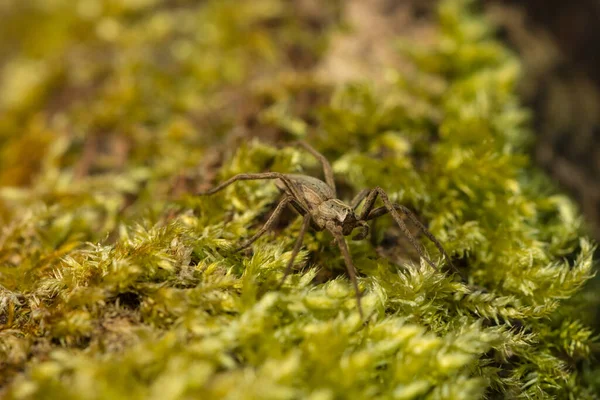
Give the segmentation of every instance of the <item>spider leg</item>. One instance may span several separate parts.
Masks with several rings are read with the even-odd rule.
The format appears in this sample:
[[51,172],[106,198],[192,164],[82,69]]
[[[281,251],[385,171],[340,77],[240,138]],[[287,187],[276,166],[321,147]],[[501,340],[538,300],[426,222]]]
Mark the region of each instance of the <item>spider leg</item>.
[[[388,213],[388,211],[386,207],[385,206],[381,206],[374,209],[365,217],[365,220],[372,220],[384,215]],[[394,203],[394,206],[396,206],[396,203]]]
[[362,191],[356,196],[354,200],[355,200],[360,196],[366,198],[364,202],[363,207],[358,217],[359,220],[366,220],[366,218],[372,210],[378,195],[377,188],[371,190],[367,189]]
[[303,217],[303,221],[299,235],[295,243],[290,260],[289,260],[279,285],[279,289],[283,285],[287,277],[290,273],[295,259],[302,245],[303,239],[309,225],[311,216],[307,214]]
[[292,188],[293,186],[289,179],[284,174],[276,172],[265,172],[263,173],[244,173],[236,175],[225,181],[213,188],[198,194],[203,195],[210,195],[215,193],[225,188],[231,184],[237,181],[244,180],[258,180],[279,179],[287,186],[291,193],[295,193]]
[[344,237],[339,229],[332,229],[328,228],[334,237],[341,252],[345,261],[347,271],[351,281],[354,286],[358,309],[361,319],[364,319],[364,314],[362,309],[361,300],[361,294],[358,286],[356,269],[353,263],[349,250],[345,241]]
[[[439,241],[417,218],[412,211],[411,211],[406,207],[396,203],[392,203],[395,210],[398,210],[408,217],[419,229],[437,248],[440,252],[445,258],[449,264],[452,270],[458,273],[462,276],[460,272],[453,264],[449,256]],[[389,210],[385,207],[379,207],[371,211],[365,220],[370,220],[386,214]]]
[[[420,257],[424,259],[428,264],[434,268],[436,268],[435,264],[426,256],[422,248],[417,241],[415,237],[411,234],[406,225],[396,210],[393,203],[390,200],[386,192],[381,187],[375,187],[369,194],[365,202],[365,206],[362,211],[359,220],[365,220],[370,215],[371,211],[377,197],[378,195],[382,200],[386,210],[391,215],[411,244],[417,251]],[[372,211],[380,213],[381,207]]]
[[365,198],[366,198],[370,191],[369,189],[363,189],[353,198],[350,204],[353,210],[357,210],[356,209]]
[[[366,199],[364,203],[361,211],[358,216],[358,220],[363,221],[369,220],[366,217],[369,215],[374,206],[376,199],[378,193],[374,190],[364,189],[355,197],[355,201],[358,197],[360,200],[356,203],[356,207],[366,196]],[[374,235],[371,235],[371,243],[376,246],[376,241]],[[372,221],[372,228],[374,228],[376,221]]]
[[244,242],[238,247],[234,251],[236,252],[244,249],[248,247],[269,230],[272,226],[277,220],[279,216],[287,205],[292,201],[292,198],[286,195],[279,203],[265,224],[250,238]]
[[336,195],[336,188],[335,184],[333,171],[331,166],[327,158],[307,143],[303,141],[297,141],[296,143],[302,147],[317,159],[318,159],[322,166],[326,183],[333,191]]

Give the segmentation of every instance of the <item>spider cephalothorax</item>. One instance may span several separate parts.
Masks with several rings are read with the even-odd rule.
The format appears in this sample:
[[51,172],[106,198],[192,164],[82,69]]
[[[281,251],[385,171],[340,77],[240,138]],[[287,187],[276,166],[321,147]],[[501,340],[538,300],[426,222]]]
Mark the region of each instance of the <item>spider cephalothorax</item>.
[[[282,279],[282,284],[290,272],[295,259],[302,245],[303,237],[309,225],[317,231],[327,230],[332,234],[344,258],[349,276],[354,286],[359,311],[362,317],[361,299],[356,276],[356,271],[344,237],[350,235],[355,228],[361,228],[360,232],[353,237],[354,241],[364,239],[369,233],[368,221],[389,213],[423,259],[435,269],[434,264],[424,253],[417,241],[407,228],[398,211],[405,215],[434,243],[453,269],[450,258],[439,242],[423,225],[407,207],[391,202],[385,191],[379,187],[363,190],[356,195],[349,205],[337,199],[336,190],[332,168],[326,158],[305,142],[298,143],[320,161],[324,171],[325,181],[309,176],[297,174],[287,174],[272,172],[240,174],[201,194],[212,194],[239,180],[258,180],[273,179],[283,195],[276,208],[263,227],[235,250],[240,250],[248,247],[268,230],[275,222],[286,206],[290,205],[303,216],[303,223]],[[374,209],[376,198],[380,197],[384,205]],[[362,209],[357,213],[358,206],[364,201]]]

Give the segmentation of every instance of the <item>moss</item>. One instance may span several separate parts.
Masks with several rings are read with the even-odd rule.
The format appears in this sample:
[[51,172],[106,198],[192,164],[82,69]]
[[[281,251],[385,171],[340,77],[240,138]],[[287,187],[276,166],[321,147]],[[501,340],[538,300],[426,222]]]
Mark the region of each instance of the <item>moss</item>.
[[[6,117],[0,125],[0,160],[0,213],[3,227],[0,242],[0,394],[13,399],[44,398],[274,398],[594,398],[600,375],[592,360],[597,347],[590,310],[599,296],[580,290],[593,274],[593,245],[583,237],[577,208],[529,164],[528,115],[514,93],[521,69],[518,60],[492,37],[490,26],[465,1],[447,0],[438,5],[438,39],[432,47],[399,42],[399,51],[416,66],[410,74],[391,69],[386,86],[356,81],[337,87],[316,78],[314,66],[327,51],[328,33],[338,28],[337,2],[312,14],[298,4],[275,0],[186,2],[80,0],[74,7],[71,2],[8,2],[4,10],[14,22],[7,29],[39,25],[48,37],[23,35],[19,51],[2,38],[0,44],[12,61],[2,69],[1,107]],[[349,243],[360,277],[367,322],[362,324],[340,256],[326,233],[308,233],[294,273],[281,290],[277,289],[301,222],[286,215],[274,232],[262,237],[248,254],[231,253],[236,244],[255,230],[278,196],[275,186],[261,182],[243,182],[211,197],[193,196],[198,189],[243,171],[313,172],[317,163],[299,149],[269,145],[268,137],[304,137],[331,158],[344,199],[364,187],[383,186],[394,199],[417,211],[469,279],[467,283],[418,261],[388,219],[374,225],[374,240]],[[15,74],[35,72],[20,87],[10,86]],[[437,256],[436,247],[424,242],[430,255]]]

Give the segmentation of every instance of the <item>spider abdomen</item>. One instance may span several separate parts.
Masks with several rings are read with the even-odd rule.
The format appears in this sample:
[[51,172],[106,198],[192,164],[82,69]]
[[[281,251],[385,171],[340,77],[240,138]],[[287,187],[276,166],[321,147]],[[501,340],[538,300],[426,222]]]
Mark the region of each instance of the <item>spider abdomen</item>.
[[[311,210],[327,200],[334,199],[335,195],[332,189],[324,182],[320,179],[304,175],[290,174],[286,174],[286,176],[293,185],[292,189],[296,192],[291,194],[304,200],[306,208]],[[284,191],[288,192],[291,190],[282,182],[278,181],[277,186]]]

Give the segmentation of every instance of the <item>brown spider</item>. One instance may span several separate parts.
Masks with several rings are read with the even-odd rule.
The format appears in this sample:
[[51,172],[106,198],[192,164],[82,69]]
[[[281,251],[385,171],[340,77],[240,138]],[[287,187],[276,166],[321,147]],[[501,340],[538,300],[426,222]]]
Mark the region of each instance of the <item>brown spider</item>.
[[[250,173],[239,174],[199,195],[211,195],[240,180],[277,180],[276,185],[283,193],[282,198],[265,224],[249,239],[234,250],[239,251],[248,247],[271,228],[285,207],[290,205],[304,217],[300,232],[280,284],[281,286],[291,271],[294,261],[301,247],[304,235],[309,225],[317,231],[328,230],[333,236],[344,258],[348,274],[355,290],[358,309],[362,318],[361,296],[356,277],[356,270],[346,243],[344,237],[350,235],[355,228],[361,228],[360,232],[354,236],[352,240],[363,240],[369,233],[368,221],[390,213],[419,255],[430,265],[435,268],[434,264],[425,254],[415,238],[409,231],[398,211],[404,214],[432,241],[448,262],[452,269],[456,271],[448,255],[438,240],[416,217],[408,208],[392,202],[382,188],[364,189],[355,196],[349,206],[337,198],[333,172],[331,166],[325,157],[305,142],[297,143],[321,162],[326,182],[314,177],[297,174],[285,174],[276,172]],[[373,209],[378,195],[383,202],[383,206]],[[361,211],[357,215],[357,208],[364,199],[364,204]]]

